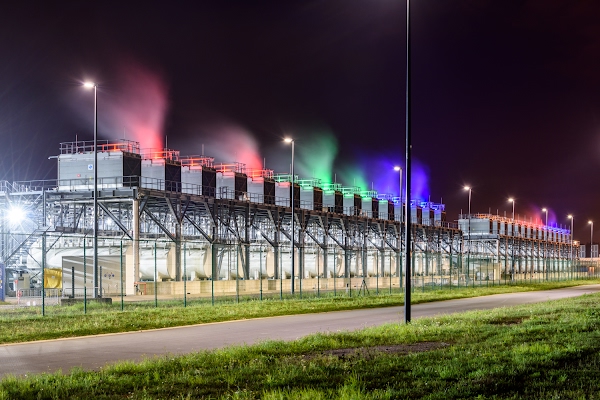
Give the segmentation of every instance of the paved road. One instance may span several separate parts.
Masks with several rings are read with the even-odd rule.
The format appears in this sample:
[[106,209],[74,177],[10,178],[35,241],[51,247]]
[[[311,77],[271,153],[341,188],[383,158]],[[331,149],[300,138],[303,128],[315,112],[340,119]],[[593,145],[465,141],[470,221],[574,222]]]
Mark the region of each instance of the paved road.
[[[403,307],[389,307],[385,308],[357,310],[275,317],[144,331],[13,344],[0,346],[0,377],[8,374],[21,375],[62,370],[66,372],[73,367],[81,367],[85,369],[98,369],[107,364],[122,360],[138,360],[148,357],[169,354],[182,354],[205,349],[214,349],[236,344],[251,344],[267,340],[293,340],[318,332],[350,331],[391,322],[403,322]],[[412,310],[412,319],[437,315],[539,302],[600,292],[600,285],[587,285],[547,291],[506,294],[413,305]]]

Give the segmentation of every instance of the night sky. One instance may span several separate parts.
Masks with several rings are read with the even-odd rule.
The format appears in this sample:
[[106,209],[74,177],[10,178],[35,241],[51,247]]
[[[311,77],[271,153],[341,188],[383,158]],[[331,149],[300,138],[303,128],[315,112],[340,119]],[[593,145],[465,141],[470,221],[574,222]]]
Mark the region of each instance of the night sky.
[[[99,140],[127,139],[140,141],[143,149],[168,147],[189,155],[205,153],[220,162],[238,161],[259,169],[263,164],[279,173],[289,171],[291,149],[281,141],[286,136],[295,137],[296,171],[302,179],[314,177],[397,195],[399,177],[392,167],[404,161],[405,121],[406,9],[404,1],[382,0],[360,1],[322,1],[68,2],[24,2],[0,8],[0,178],[8,181],[56,179],[56,160],[47,158],[59,154],[59,143],[93,139],[93,93],[80,85],[87,79],[98,83]],[[414,165],[413,197],[445,203],[449,221],[468,208],[468,195],[463,186],[472,185],[472,212],[513,213],[508,197],[515,197],[515,212],[522,219],[543,220],[542,207],[550,208],[549,222],[569,227],[568,213],[574,214],[575,238],[589,242],[589,219],[600,220],[596,172],[600,166],[600,3],[593,1],[420,0],[411,3],[412,129]]]

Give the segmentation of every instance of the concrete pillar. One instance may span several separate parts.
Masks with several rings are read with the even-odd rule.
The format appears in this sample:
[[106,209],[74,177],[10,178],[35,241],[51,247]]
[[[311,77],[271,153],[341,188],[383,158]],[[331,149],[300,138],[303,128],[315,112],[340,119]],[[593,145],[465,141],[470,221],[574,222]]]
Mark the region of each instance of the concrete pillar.
[[[328,278],[329,277],[328,272],[328,238],[326,234],[325,234],[323,238],[323,260],[322,273],[324,278]],[[335,271],[335,267],[334,265],[334,269]]]
[[274,255],[274,273],[273,275],[274,279],[281,279],[280,267],[279,248],[279,231],[277,228],[274,234],[274,245],[273,249]]
[[303,279],[305,277],[304,272],[305,262],[304,235],[304,231],[300,230],[299,238],[299,242],[297,247],[298,249],[298,263],[297,272],[299,279]]
[[[132,232],[133,242],[131,248],[131,257],[132,263],[126,262],[125,290],[126,294],[131,296],[136,294],[135,283],[139,281],[140,273],[140,248],[139,244],[140,234],[139,199],[132,199]],[[130,252],[129,250],[125,253],[129,256]]]
[[178,219],[176,224],[175,239],[176,237],[175,244],[175,281],[182,281],[182,258],[181,256],[182,252],[182,240],[181,242],[182,234],[182,224]]

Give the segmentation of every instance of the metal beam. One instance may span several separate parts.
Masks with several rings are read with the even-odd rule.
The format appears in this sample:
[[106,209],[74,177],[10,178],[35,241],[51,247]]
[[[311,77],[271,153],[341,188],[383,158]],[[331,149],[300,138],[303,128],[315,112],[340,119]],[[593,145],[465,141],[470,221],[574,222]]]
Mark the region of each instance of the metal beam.
[[105,205],[100,202],[99,201],[98,205],[119,227],[123,232],[123,233],[129,237],[129,239],[133,240],[133,238],[128,231],[126,227],[122,224],[120,220],[114,216],[114,215]]

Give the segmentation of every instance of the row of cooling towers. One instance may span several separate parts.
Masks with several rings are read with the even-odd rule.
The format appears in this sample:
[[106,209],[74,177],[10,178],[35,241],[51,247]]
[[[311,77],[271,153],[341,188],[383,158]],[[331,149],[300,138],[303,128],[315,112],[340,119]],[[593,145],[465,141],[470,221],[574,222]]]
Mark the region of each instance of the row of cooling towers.
[[[401,221],[402,205],[400,197],[352,186],[343,186],[339,183],[328,183],[316,178],[304,179],[293,176],[294,190],[291,190],[292,174],[274,174],[273,170],[248,168],[242,163],[215,163],[214,158],[205,156],[181,156],[179,151],[167,150],[141,153],[138,142],[122,140],[115,142],[104,142],[98,145],[98,182],[101,189],[128,186],[139,186],[160,191],[169,191],[227,199],[247,200],[252,202],[290,207],[293,192],[295,208],[332,212],[349,215],[358,215],[370,218]],[[69,142],[61,144],[61,153],[58,157],[58,170],[59,190],[69,190],[86,189],[93,180],[93,142]],[[446,220],[445,205],[429,202],[418,202],[410,201],[412,219],[415,223],[428,225]]]
[[[296,208],[395,221],[402,220],[402,202],[398,196],[382,195],[373,190],[362,190],[357,187],[345,187],[338,183],[325,183],[317,179],[293,179],[294,189],[291,174],[274,174],[272,170],[247,168],[241,163],[215,163],[214,158],[205,156],[182,156],[175,150],[141,152],[137,142],[121,140],[114,142],[103,141],[98,143],[98,186],[101,190],[128,187],[141,187],[159,192],[165,191],[291,207],[291,196]],[[234,279],[242,275],[242,264],[248,265],[248,278],[290,277],[291,269],[290,247],[283,245],[277,255],[269,245],[251,245],[246,262],[237,245],[212,247],[209,243],[188,243],[181,258],[185,266],[183,273],[190,280],[211,278],[214,261],[219,279]],[[346,271],[351,275],[396,274],[400,263],[393,251],[380,251],[375,248],[346,252],[334,247],[324,250],[316,245],[305,245],[302,256],[302,274],[305,278],[340,276]],[[92,142],[61,142],[58,160],[58,191],[89,191],[94,177],[94,147]],[[176,249],[173,243],[139,243],[139,278],[143,280],[170,280],[175,278]],[[477,238],[482,223],[481,233],[512,235],[562,242],[569,239],[566,232],[515,225],[513,221],[478,219],[466,220],[463,215],[459,220],[459,228]],[[91,250],[91,243],[83,243],[89,239],[64,238],[57,241],[54,247],[47,252],[45,261],[48,268],[74,268],[80,276],[84,265],[91,266],[91,257],[84,258],[84,246]],[[133,245],[101,238],[98,249],[99,264],[109,276],[119,275],[122,268],[130,271],[133,267]],[[414,201],[410,202],[411,222],[423,225],[438,225],[446,221],[445,206],[441,204]],[[420,254],[416,254],[415,273],[427,273],[426,269],[432,268],[440,272],[449,270],[452,261],[447,256],[425,262]],[[41,241],[31,247],[27,262],[28,269],[34,269],[41,257]],[[300,254],[296,253],[296,266],[300,265]],[[275,271],[275,265],[279,265],[280,271]]]
[[[128,187],[141,187],[159,192],[166,191],[290,207],[292,194],[296,208],[329,212],[385,220],[400,221],[402,216],[402,204],[398,196],[378,194],[377,191],[343,186],[339,183],[325,183],[316,178],[300,179],[294,175],[294,190],[291,174],[275,174],[272,170],[247,168],[243,163],[215,163],[214,158],[206,156],[181,156],[179,151],[169,150],[142,152],[137,141],[120,140],[115,142],[99,141],[97,147],[97,163],[98,185],[100,190]],[[326,253],[317,246],[306,245],[302,257],[302,270],[305,277],[342,275],[346,264],[350,275],[376,274],[378,270],[396,274],[398,262],[393,251],[383,252],[373,249],[345,254],[339,249],[328,249]],[[241,268],[243,255],[239,254],[236,246],[214,249],[208,244],[190,243],[182,256],[186,266],[186,279],[202,279],[211,278],[214,259],[220,279],[230,279],[242,275]],[[94,177],[94,143],[87,141],[61,143],[58,159],[58,191],[89,191]],[[140,280],[169,280],[175,277],[175,248],[172,243],[139,245]],[[291,271],[290,245],[280,247],[277,264],[273,249],[268,246],[251,246],[249,253],[248,272],[250,278],[269,278],[279,274],[273,269],[279,264],[281,276],[289,278]],[[77,271],[84,270],[83,239],[65,238],[58,241],[46,254],[45,262],[48,268],[73,268]],[[127,270],[133,262],[133,246],[100,238],[98,250],[99,264],[107,271],[119,272],[123,261]],[[411,205],[412,221],[429,226],[446,219],[444,205],[428,202],[419,203],[412,201]],[[41,241],[32,246],[27,264],[33,268],[41,257]],[[296,252],[296,265],[300,265],[299,254]],[[91,258],[84,263],[91,265]]]

